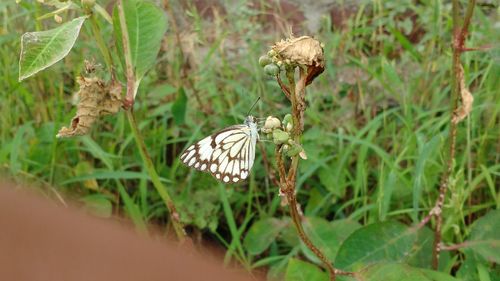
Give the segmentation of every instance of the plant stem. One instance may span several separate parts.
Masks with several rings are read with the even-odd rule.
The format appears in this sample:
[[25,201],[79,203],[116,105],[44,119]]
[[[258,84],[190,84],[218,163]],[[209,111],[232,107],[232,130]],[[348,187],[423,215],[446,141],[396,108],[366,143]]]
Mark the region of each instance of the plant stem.
[[462,27],[460,27],[459,8],[458,0],[452,0],[453,26],[453,42],[452,71],[452,87],[450,113],[450,127],[448,141],[449,148],[448,153],[447,167],[441,178],[440,182],[439,195],[435,206],[429,215],[436,215],[436,224],[434,232],[434,236],[432,260],[432,268],[437,271],[439,264],[439,257],[441,249],[442,229],[442,224],[443,220],[442,213],[442,209],[449,183],[449,179],[453,171],[453,164],[455,159],[457,127],[457,122],[452,121],[458,106],[458,101],[461,90],[460,88],[461,70],[460,56],[464,51],[465,40],[475,4],[475,0],[469,0],[467,9]]
[[336,276],[336,271],[332,264],[328,259],[322,252],[321,250],[317,248],[309,238],[305,232],[302,225],[301,220],[301,216],[298,211],[298,206],[295,194],[295,188],[289,190],[286,194],[288,202],[290,209],[292,220],[298,233],[300,238],[309,249],[318,257],[329,272],[330,280],[334,281]]
[[92,28],[96,42],[100,51],[103,56],[105,63],[112,78],[113,80],[115,76],[113,64],[111,56],[100,31],[100,29],[96,18],[95,15],[91,15],[90,19]]
[[123,8],[123,4],[122,0],[118,0],[118,8],[120,24],[122,36],[123,51],[125,56],[127,84],[127,92],[124,103],[124,108],[142,159],[148,173],[155,188],[164,202],[169,212],[170,218],[176,234],[178,238],[182,243],[185,240],[186,236],[184,229],[181,223],[174,203],[165,187],[161,182],[158,174],[155,169],[154,165],[148,152],[142,136],[140,133],[133,114],[133,106],[135,95],[137,88],[134,71],[133,69],[126,22],[125,15]]
[[142,136],[140,133],[133,114],[132,110],[126,110],[126,114],[130,125],[142,159],[153,184],[156,190],[166,205],[170,215],[171,221],[178,239],[182,242],[185,240],[186,236],[185,232],[176,209],[174,202],[171,198],[167,190],[160,180],[160,178],[155,169],[154,165],[148,152]]
[[123,1],[119,0],[117,4],[122,38],[123,51],[125,59],[126,67],[127,86],[127,90],[125,99],[124,104],[125,110],[133,107],[135,96],[137,89],[136,83],[135,76],[132,63],[132,57],[130,48],[126,22],[124,9],[123,8]]
[[[337,271],[332,264],[319,248],[316,247],[306,234],[303,228],[296,196],[296,178],[299,161],[299,155],[293,157],[287,174],[285,166],[281,153],[281,146],[277,146],[275,151],[280,183],[280,193],[285,195],[289,206],[292,220],[300,238],[303,242],[321,261],[327,270],[332,281],[336,280],[336,273],[342,271]],[[300,68],[299,80],[295,84],[295,69],[291,68],[286,70],[286,75],[289,83],[288,87],[283,84],[279,76],[276,77],[284,93],[291,102],[292,110],[292,116],[293,128],[291,134],[292,140],[299,145],[303,130],[305,103],[304,105],[305,93],[305,87],[306,73],[304,69]]]

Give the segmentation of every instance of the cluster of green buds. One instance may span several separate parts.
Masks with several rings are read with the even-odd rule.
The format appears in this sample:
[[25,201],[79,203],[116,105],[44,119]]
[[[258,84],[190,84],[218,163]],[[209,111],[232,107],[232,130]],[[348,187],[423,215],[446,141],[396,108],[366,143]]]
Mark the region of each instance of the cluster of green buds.
[[305,152],[301,145],[292,139],[291,134],[293,127],[293,123],[291,114],[287,114],[283,119],[283,122],[276,117],[272,116],[268,116],[263,127],[262,126],[261,132],[265,134],[267,138],[273,141],[277,145],[281,145],[281,152],[289,157],[293,157],[298,155],[304,159],[308,159]]
[[275,56],[275,51],[271,50],[270,50],[267,55],[264,55],[259,58],[259,65],[264,68],[263,69],[266,74],[272,76],[278,75],[283,66],[283,62],[279,60],[277,60]]

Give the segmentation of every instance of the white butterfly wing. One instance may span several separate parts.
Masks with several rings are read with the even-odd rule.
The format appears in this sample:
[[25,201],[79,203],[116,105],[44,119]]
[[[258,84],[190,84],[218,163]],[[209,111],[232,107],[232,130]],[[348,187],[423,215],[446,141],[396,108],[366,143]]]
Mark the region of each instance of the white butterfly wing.
[[201,140],[187,148],[182,154],[180,158],[183,163],[190,167],[211,173],[215,178],[226,183],[235,183],[247,178],[254,162],[255,156],[255,148],[258,135],[256,128],[245,125],[235,125],[218,132]]

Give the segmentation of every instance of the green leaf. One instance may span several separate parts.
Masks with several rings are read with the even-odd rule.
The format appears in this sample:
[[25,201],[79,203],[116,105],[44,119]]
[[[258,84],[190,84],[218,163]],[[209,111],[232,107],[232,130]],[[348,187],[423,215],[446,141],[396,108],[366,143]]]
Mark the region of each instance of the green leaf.
[[185,91],[182,86],[180,87],[177,94],[175,102],[173,104],[171,109],[176,125],[181,125],[185,123],[185,116],[187,104],[187,97]]
[[[75,177],[87,175],[92,173],[94,169],[93,165],[88,161],[82,161],[77,163],[77,164],[74,168]],[[95,178],[91,178],[83,181],[83,186],[86,188],[96,191],[99,189],[99,186],[96,179]]]
[[265,218],[254,223],[250,228],[245,237],[243,242],[246,249],[249,253],[253,255],[257,255],[261,253],[267,249],[276,238],[282,230],[286,225],[284,222],[275,218]]
[[500,264],[500,235],[497,233],[500,229],[500,210],[493,210],[488,213],[476,221],[473,225],[471,229],[470,239],[464,243],[473,251],[487,260]]
[[309,263],[292,258],[289,260],[287,268],[285,277],[285,281],[328,281],[328,275],[324,272],[314,265]]
[[137,230],[142,233],[147,233],[147,224],[144,218],[144,216],[140,208],[129,195],[122,184],[118,182],[117,181],[118,190],[120,194],[120,197],[124,204],[125,209],[128,214],[132,220]]
[[461,264],[459,269],[456,273],[457,278],[459,278],[464,281],[482,281],[481,278],[487,278],[484,275],[485,268],[488,273],[489,277],[493,280],[500,280],[500,267],[496,266],[496,264],[488,262],[483,256],[476,253],[473,249],[469,248],[464,248],[460,250],[464,255],[465,257]]
[[[350,220],[341,220],[329,222],[324,219],[316,217],[307,217],[303,223],[305,232],[316,246],[323,252],[330,261],[334,260],[341,244],[353,232],[361,226],[358,223]],[[301,242],[301,249],[305,255],[307,257],[312,261],[320,264],[320,260]]]
[[79,34],[81,28],[87,16],[83,16],[63,24],[56,28],[50,30],[37,32],[28,32],[22,35],[21,40],[21,51],[19,65],[19,81],[20,81],[33,75],[44,69],[49,67],[64,58],[72,48]]
[[31,139],[34,134],[33,124],[30,122],[23,125],[18,128],[12,141],[9,148],[7,150],[10,154],[10,169],[12,174],[15,175],[22,169],[22,159],[25,159],[25,155],[22,155],[28,150],[28,146],[26,143],[26,139]]
[[[334,174],[333,172],[332,174],[332,168],[331,166],[327,166],[325,167],[321,167],[318,172],[319,179],[322,185],[324,186],[336,196],[339,197],[343,197],[345,194],[345,186],[338,187]],[[335,188],[329,188],[333,186],[335,186]]]
[[397,262],[404,261],[410,257],[412,248],[417,238],[417,233],[415,229],[406,226],[398,222],[390,221],[389,222],[377,223],[372,224],[359,229],[346,239],[339,249],[335,262],[337,268],[344,270],[352,271],[376,262],[387,261],[392,261]]
[[420,62],[422,60],[421,56],[415,48],[414,49],[414,44],[410,42],[407,37],[398,30],[392,27],[391,32],[393,35],[399,42],[404,49],[408,51],[410,55],[412,55],[414,59]]
[[456,281],[459,280],[444,273],[430,270],[415,268],[405,264],[399,263],[376,263],[378,264],[373,264],[359,272],[359,280],[374,281]]
[[392,63],[385,59],[384,59],[380,62],[382,63],[381,68],[384,75],[382,76],[386,79],[391,90],[395,93],[400,90],[404,89],[404,84],[396,70],[395,66]]
[[[160,48],[162,39],[167,29],[167,19],[163,11],[152,3],[146,1],[132,0],[123,0],[123,6],[131,56],[131,61],[135,74],[136,81],[140,81],[147,71],[155,64],[157,55]],[[115,8],[113,15],[113,25],[116,36],[116,45],[123,62],[124,62],[122,32],[117,8]]]
[[83,198],[82,199],[82,200],[85,204],[86,209],[91,213],[97,216],[107,218],[111,217],[112,213],[112,204],[106,196],[99,194],[92,194],[94,195],[89,195]]
[[[422,268],[430,268],[432,263],[432,257],[434,236],[434,232],[426,227],[422,227],[416,234],[417,236],[412,248],[412,253],[408,256],[407,263],[411,266]],[[442,251],[439,256],[439,269],[445,269],[448,262],[450,258],[450,253],[447,251]]]

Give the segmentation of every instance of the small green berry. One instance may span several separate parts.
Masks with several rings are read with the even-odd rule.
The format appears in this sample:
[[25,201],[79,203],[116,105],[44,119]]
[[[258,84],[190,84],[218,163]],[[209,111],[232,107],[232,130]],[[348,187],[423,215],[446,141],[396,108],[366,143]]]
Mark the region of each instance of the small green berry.
[[279,67],[275,64],[269,64],[264,67],[264,72],[269,75],[272,76],[273,76],[277,75],[280,71]]
[[265,55],[264,55],[259,58],[259,65],[262,67],[264,67],[269,64],[272,63],[271,58],[269,56]]

